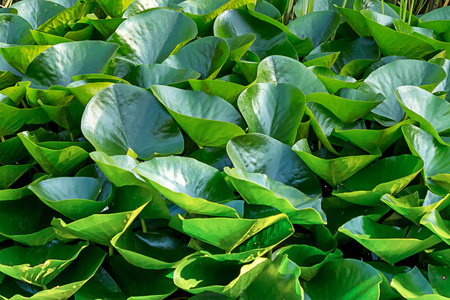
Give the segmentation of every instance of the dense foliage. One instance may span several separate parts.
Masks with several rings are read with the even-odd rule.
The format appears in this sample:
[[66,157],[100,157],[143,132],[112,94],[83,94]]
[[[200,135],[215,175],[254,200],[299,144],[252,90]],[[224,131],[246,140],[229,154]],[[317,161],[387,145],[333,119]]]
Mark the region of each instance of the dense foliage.
[[23,0],[0,10],[0,294],[2,299],[210,299],[450,299],[450,76],[450,7],[440,8],[418,17],[389,3],[372,0],[316,0],[306,8],[300,0],[293,8],[296,17],[289,22],[291,0],[213,0]]

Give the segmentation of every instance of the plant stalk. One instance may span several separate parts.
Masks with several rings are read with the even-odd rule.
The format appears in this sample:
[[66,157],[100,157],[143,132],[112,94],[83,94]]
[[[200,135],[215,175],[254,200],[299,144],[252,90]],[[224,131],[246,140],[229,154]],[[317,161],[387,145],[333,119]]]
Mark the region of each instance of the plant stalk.
[[140,217],[141,227],[142,225],[142,231],[143,233],[147,233],[147,229],[146,225],[145,220],[144,218]]
[[6,141],[4,137],[5,136],[0,136],[0,138],[1,142],[5,142]]

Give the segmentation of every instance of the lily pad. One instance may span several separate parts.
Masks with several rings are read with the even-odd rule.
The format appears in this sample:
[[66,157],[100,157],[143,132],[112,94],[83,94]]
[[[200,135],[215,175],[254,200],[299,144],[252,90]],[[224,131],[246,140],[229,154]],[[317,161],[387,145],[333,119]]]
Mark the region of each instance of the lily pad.
[[26,164],[24,165],[6,165],[0,166],[0,190],[6,189],[10,186],[24,174],[34,166],[31,164]]
[[249,33],[253,33],[256,35],[256,39],[249,49],[258,55],[262,59],[263,59],[271,55],[284,55],[293,58],[297,58],[297,54],[294,48],[289,42],[285,33],[285,32],[276,26],[268,22],[259,19],[253,16],[248,11],[233,9],[224,12],[214,21],[214,35],[223,38],[231,38]]
[[321,190],[318,178],[316,176],[289,146],[278,141],[270,137],[260,134],[249,134],[233,138],[227,145],[227,152],[235,168],[251,173],[258,173],[265,174],[271,179],[295,188],[301,191],[310,197],[315,197],[321,194]]
[[339,232],[343,233],[355,240],[387,262],[393,264],[397,262],[438,244],[441,240],[429,230],[413,225],[409,230],[396,227],[379,224],[367,216],[360,216],[351,220],[339,228]]
[[[110,155],[126,154],[130,148],[142,159],[149,159],[156,155],[180,154],[184,149],[183,138],[179,129],[169,114],[164,110],[155,97],[145,90],[137,87],[125,84],[116,84],[105,88],[95,95],[88,104],[83,115],[81,128],[85,137],[95,146],[98,151],[102,151]],[[147,123],[145,127],[138,127],[142,130],[136,130],[136,124]]]
[[432,210],[423,216],[423,217],[420,221],[420,223],[426,227],[431,231],[441,238],[444,242],[450,245],[450,222],[446,220],[443,219],[438,210]]
[[327,92],[327,91],[321,81],[308,69],[302,64],[296,60],[282,56],[275,55],[265,59],[259,64],[256,82],[259,83],[272,83],[276,84],[283,83],[289,83],[297,87],[306,95],[316,92]]
[[39,286],[44,287],[53,279],[75,260],[82,250],[87,247],[88,242],[80,242],[75,245],[67,245],[56,243],[52,243],[42,246],[27,248],[20,246],[15,246],[6,248],[0,251],[0,270],[4,273],[14,278]]
[[[130,264],[120,256],[115,255],[107,258],[104,265],[106,269],[120,288],[131,300],[146,299],[164,299],[177,290],[177,288],[174,284],[173,280],[169,277],[173,270],[159,270],[143,269]],[[153,279],[149,282],[148,278]]]
[[233,185],[244,199],[250,204],[271,206],[288,215],[290,221],[294,224],[301,224],[305,225],[322,224],[326,223],[326,217],[321,208],[321,199],[317,197],[315,198],[310,198],[300,191],[292,187],[270,179],[266,174],[250,173],[240,169],[231,169],[227,167],[224,170]]
[[193,70],[189,69],[184,69],[174,68],[166,65],[158,64],[142,64],[135,67],[123,78],[132,84],[138,86],[142,88],[149,88],[153,85],[173,85],[177,86],[182,85],[191,79],[195,79],[200,78],[201,74]]
[[182,157],[167,157],[163,158],[155,158],[150,161],[140,164],[133,170],[160,192],[163,196],[188,212],[214,216],[233,217],[238,217],[237,213],[234,209],[220,203],[235,198],[231,190],[218,170],[203,163],[199,162],[192,158]]
[[235,110],[233,106],[223,99],[216,96],[211,96],[202,92],[183,90],[166,86],[152,86],[151,90],[158,99],[168,110],[177,122],[192,139],[197,144],[201,146],[222,147],[233,137],[244,134],[243,127],[244,123],[239,113]]
[[134,265],[144,269],[153,269],[151,270],[174,268],[184,261],[190,258],[190,257],[195,251],[187,247],[187,245],[172,235],[165,234],[160,232],[133,232],[130,230],[117,234],[111,241],[111,243],[116,250],[129,262]]
[[450,122],[444,117],[450,113],[450,104],[442,98],[435,96],[431,93],[417,87],[411,86],[405,86],[397,88],[395,94],[400,104],[410,118],[419,122],[421,128],[431,135],[440,142],[445,145],[447,144],[442,139],[439,134],[446,134],[450,133]]
[[288,237],[293,233],[293,227],[284,213],[269,217],[258,219],[206,218],[185,219],[179,215],[174,216],[169,224],[173,228],[194,238],[219,248],[229,253],[249,251],[255,249],[259,250],[258,256],[262,256],[265,253]]
[[213,37],[206,37],[192,42],[185,46],[176,53],[172,55],[164,61],[163,65],[167,65],[176,69],[190,69],[200,73],[202,79],[214,79],[217,75],[228,58],[230,51],[228,44],[224,39],[212,36]]
[[27,150],[39,164],[48,174],[58,176],[71,175],[82,166],[84,165],[89,157],[87,150],[90,150],[91,146],[86,143],[60,142],[39,142],[36,136],[29,133],[26,130],[25,132],[19,133],[18,136]]
[[217,80],[195,80],[189,79],[189,83],[194,91],[201,91],[210,95],[214,95],[218,96],[223,99],[232,104],[235,103],[239,96],[246,88],[245,86],[231,82],[224,81],[219,79]]
[[[117,52],[117,57],[124,59],[133,64],[148,64],[161,63],[173,53],[177,52],[180,48],[197,35],[197,31],[195,23],[188,17],[177,11],[165,9],[153,9],[130,17],[122,23],[107,41],[121,46]],[[147,45],[153,45],[149,48]]]
[[320,104],[329,110],[340,119],[343,123],[351,123],[356,121],[367,114],[384,100],[383,96],[379,94],[373,94],[351,89],[341,89],[339,96],[326,93],[314,93],[310,94],[306,97],[306,101]]
[[65,9],[65,7],[57,3],[43,0],[27,0],[23,1],[14,3],[11,7],[17,9],[17,14],[25,19],[32,25],[33,29],[37,28],[42,24],[46,22],[47,20]]
[[342,258],[342,252],[338,250],[326,252],[312,246],[306,245],[290,245],[280,249],[280,250],[276,252],[276,257],[287,255],[287,257],[299,267],[301,271],[300,278],[307,281],[311,280],[319,271],[322,266],[329,261],[340,259]]
[[25,187],[17,189],[9,189],[0,191],[0,234],[5,237],[25,245],[32,246],[39,246],[44,245],[54,239],[55,235],[54,229],[49,226],[55,212],[44,204]]
[[423,161],[411,155],[403,155],[399,156],[394,156],[382,159],[356,173],[342,184],[346,188],[351,191],[345,192],[334,191],[332,194],[346,201],[361,205],[376,206],[380,204],[380,198],[387,193],[395,196],[398,193],[404,188],[417,176],[424,166]]
[[370,155],[348,156],[340,157],[332,159],[323,159],[312,154],[302,150],[299,144],[306,140],[301,140],[293,146],[293,149],[311,170],[334,187],[345,181],[380,156],[380,154]]
[[309,38],[311,41],[314,47],[316,47],[325,42],[334,34],[340,24],[341,17],[338,13],[331,11],[315,11],[317,12],[312,12],[305,15],[301,16],[294,20],[290,22],[287,26],[291,32],[298,36],[301,39]]
[[54,228],[55,226],[56,234],[59,240],[64,240],[83,239],[106,246],[111,246],[110,242],[112,238],[129,227],[134,220],[140,213],[145,206],[145,204],[133,211],[107,214],[108,213],[100,214],[94,214],[82,219],[74,221],[68,224],[60,218],[54,218],[51,223]]
[[[270,262],[267,258],[258,258],[250,264],[243,264],[238,261],[230,260],[223,256],[216,257],[212,256],[206,256],[192,259],[185,262],[178,266],[175,271],[173,276],[175,285],[193,294],[199,294],[206,291],[222,294],[229,297],[236,298],[244,289],[248,287],[251,283],[262,271]],[[219,273],[215,271],[218,269],[222,271]]]
[[364,80],[359,89],[367,92],[380,93],[387,98],[371,111],[385,120],[387,125],[394,125],[402,120],[404,116],[404,112],[398,103],[395,97],[394,92],[399,86],[410,85],[420,86],[426,90],[432,91],[445,77],[445,71],[438,66],[427,62],[416,60],[396,60],[375,70]]
[[60,85],[65,86],[72,82],[72,77],[76,75],[91,73],[100,73],[117,50],[118,46],[112,43],[108,43],[100,41],[78,41],[76,42],[58,44],[51,47],[39,54],[28,66],[23,81],[31,81],[31,87],[38,88],[47,88],[53,85]]
[[114,196],[114,188],[109,182],[94,178],[86,177],[61,177],[57,178],[51,178],[29,185],[29,189],[34,193],[46,204],[55,210],[72,219],[81,219],[90,215],[101,212],[104,208],[110,204]]
[[237,104],[248,125],[249,133],[261,133],[274,138],[286,144],[291,145],[294,143],[296,136],[298,127],[301,121],[305,107],[305,102],[303,93],[296,87],[290,84],[280,84],[276,85],[268,83],[259,83],[253,85],[240,95]]
[[253,282],[243,291],[239,298],[242,299],[251,299],[255,297],[262,299],[266,297],[271,298],[281,297],[283,299],[304,299],[304,292],[300,284],[298,279],[301,272],[300,268],[286,256],[278,256],[275,260],[270,262],[268,266],[263,270],[259,276],[255,278]]
[[424,199],[419,199],[419,195],[416,191],[416,193],[396,198],[388,194],[382,196],[381,201],[383,202],[398,213],[404,216],[419,225],[422,216],[434,210],[439,211],[443,209],[450,204],[450,194],[443,198],[438,196],[437,196],[430,192],[429,191]]
[[427,184],[433,193],[442,196],[447,195],[448,191],[440,185],[434,182],[431,178],[434,176],[441,174],[450,174],[450,163],[447,158],[450,152],[450,146],[443,145],[431,135],[416,126],[410,125],[403,125],[402,130],[406,141],[412,153],[421,158],[424,162],[424,176]]
[[[334,299],[338,298],[345,299],[352,299],[361,298],[374,300],[379,299],[380,293],[380,286],[382,279],[376,269],[361,261],[352,259],[343,259],[330,261],[323,265],[315,277],[309,281],[301,283],[308,296],[315,298],[320,297],[323,299]],[[330,282],[330,285],[323,285],[323,282]]]

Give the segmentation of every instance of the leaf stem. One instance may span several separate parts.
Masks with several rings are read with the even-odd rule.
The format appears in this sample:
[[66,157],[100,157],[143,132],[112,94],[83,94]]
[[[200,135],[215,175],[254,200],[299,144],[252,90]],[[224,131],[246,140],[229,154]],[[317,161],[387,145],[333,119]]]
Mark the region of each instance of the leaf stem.
[[109,248],[109,256],[113,256],[114,252],[114,249],[112,245],[110,245]]
[[23,99],[22,98],[21,103],[24,108],[28,108],[28,106],[26,104],[25,100]]
[[5,142],[5,140],[4,136],[0,136],[0,138],[1,142]]
[[140,217],[141,227],[142,225],[142,231],[143,233],[147,233],[147,229],[146,225],[145,220],[144,218]]

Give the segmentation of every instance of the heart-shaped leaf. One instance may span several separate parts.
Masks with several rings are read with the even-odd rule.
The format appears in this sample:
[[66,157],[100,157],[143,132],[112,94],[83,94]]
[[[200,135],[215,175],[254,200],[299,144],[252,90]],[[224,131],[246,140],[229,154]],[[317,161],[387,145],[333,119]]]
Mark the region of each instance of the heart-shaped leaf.
[[196,143],[201,146],[222,147],[233,137],[244,134],[242,127],[244,123],[239,113],[235,110],[233,106],[226,101],[216,96],[211,96],[202,92],[183,90],[171,87],[158,85],[160,86],[152,86],[151,90],[158,99],[168,110],[176,121],[191,138]]
[[238,217],[237,213],[234,209],[220,203],[235,198],[231,190],[218,170],[192,158],[182,157],[166,157],[164,158],[155,158],[147,162],[140,164],[133,170],[157,189],[163,196],[188,212],[214,216],[234,217]]
[[291,145],[294,143],[296,136],[298,127],[301,121],[305,107],[304,95],[299,89],[290,84],[280,84],[276,85],[268,83],[259,83],[253,85],[242,93],[239,97],[238,102],[238,106],[245,119],[249,129],[249,133],[261,133],[274,138],[286,144]]
[[[142,159],[148,159],[157,154],[165,155],[182,153],[184,147],[182,134],[172,118],[151,94],[143,89],[134,86],[123,84],[116,84],[105,88],[94,96],[87,106],[83,116],[81,128],[85,137],[99,150],[111,155],[126,154],[130,148]],[[150,126],[138,127],[142,130],[136,130],[136,125],[144,122]]]

